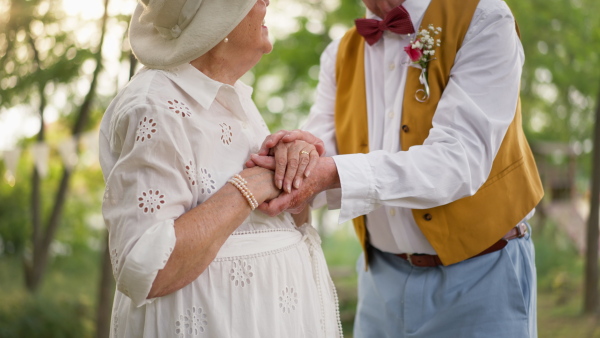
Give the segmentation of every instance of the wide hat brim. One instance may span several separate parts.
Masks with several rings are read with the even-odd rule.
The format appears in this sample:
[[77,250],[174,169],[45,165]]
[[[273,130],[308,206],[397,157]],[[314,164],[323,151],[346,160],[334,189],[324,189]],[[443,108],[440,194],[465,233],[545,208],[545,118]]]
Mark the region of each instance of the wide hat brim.
[[196,14],[190,23],[177,38],[169,39],[162,37],[152,23],[139,22],[144,8],[139,2],[131,19],[129,33],[130,45],[135,56],[142,64],[150,68],[163,69],[171,68],[191,61],[206,53],[226,37],[242,20],[254,5],[257,0],[203,0]]

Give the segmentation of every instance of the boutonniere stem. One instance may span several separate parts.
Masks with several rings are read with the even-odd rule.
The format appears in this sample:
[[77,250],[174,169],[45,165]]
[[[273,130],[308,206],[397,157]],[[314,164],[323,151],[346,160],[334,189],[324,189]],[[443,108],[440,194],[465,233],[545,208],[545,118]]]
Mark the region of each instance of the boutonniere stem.
[[435,60],[434,56],[435,52],[434,48],[441,45],[441,39],[435,39],[434,36],[440,34],[442,30],[440,27],[435,28],[431,23],[427,29],[423,29],[415,33],[409,44],[404,49],[411,61],[410,66],[422,69],[418,80],[424,87],[416,91],[415,96],[416,100],[420,102],[424,102],[428,100],[430,95],[430,91],[428,81],[428,68],[429,62]]

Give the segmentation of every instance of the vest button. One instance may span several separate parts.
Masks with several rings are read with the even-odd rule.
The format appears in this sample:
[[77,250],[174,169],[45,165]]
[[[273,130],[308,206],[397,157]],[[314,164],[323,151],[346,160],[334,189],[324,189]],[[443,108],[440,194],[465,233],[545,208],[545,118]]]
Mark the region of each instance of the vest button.
[[409,133],[409,129],[408,125],[402,125],[402,127],[401,127],[403,131],[407,133],[408,131]]
[[427,213],[423,215],[423,218],[427,221],[433,220],[432,219],[432,215],[429,213]]

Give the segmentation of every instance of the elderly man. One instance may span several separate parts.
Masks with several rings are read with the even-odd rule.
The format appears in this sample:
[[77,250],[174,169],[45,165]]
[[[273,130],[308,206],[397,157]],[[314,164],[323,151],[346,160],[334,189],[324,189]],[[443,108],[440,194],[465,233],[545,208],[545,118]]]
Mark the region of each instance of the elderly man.
[[[274,162],[288,165],[277,165],[275,183],[289,192],[259,207],[272,215],[286,209],[300,210],[317,192],[326,191],[329,208],[340,208],[340,222],[352,219],[365,252],[356,265],[359,276],[359,299],[354,330],[355,337],[536,337],[536,282],[533,247],[527,222],[543,194],[536,166],[521,127],[520,78],[524,57],[515,21],[506,3],[500,0],[364,0],[368,12],[342,39],[332,42],[322,55],[317,98],[303,131],[279,132],[266,139],[261,150],[248,164],[275,167]],[[303,166],[308,160],[306,154],[298,154],[297,159],[284,152],[276,152],[274,160],[264,156],[271,147],[302,138],[319,146],[323,143],[327,154],[302,182],[292,182],[296,160]]]

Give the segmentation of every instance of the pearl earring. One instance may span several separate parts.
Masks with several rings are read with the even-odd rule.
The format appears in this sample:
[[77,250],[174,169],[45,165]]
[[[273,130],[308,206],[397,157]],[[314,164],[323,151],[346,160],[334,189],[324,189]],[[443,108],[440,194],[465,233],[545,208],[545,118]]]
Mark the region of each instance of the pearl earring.
[[224,43],[227,43],[229,40],[226,36],[224,40],[223,39]]

